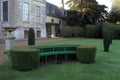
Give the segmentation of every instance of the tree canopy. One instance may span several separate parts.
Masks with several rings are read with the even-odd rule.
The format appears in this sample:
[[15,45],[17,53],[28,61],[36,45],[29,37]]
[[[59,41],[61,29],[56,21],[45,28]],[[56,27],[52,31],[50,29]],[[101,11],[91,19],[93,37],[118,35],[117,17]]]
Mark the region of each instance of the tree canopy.
[[112,10],[120,10],[120,0],[114,0],[112,4]]
[[66,3],[69,7],[72,12],[72,10],[75,11],[80,12],[82,14],[81,19],[86,20],[87,20],[88,24],[90,22],[94,23],[94,22],[104,18],[104,15],[108,12],[104,9],[106,8],[108,8],[104,5],[97,4],[99,3],[95,0],[68,0]]
[[109,22],[116,23],[118,21],[120,21],[120,0],[114,0],[112,4],[112,8],[110,14],[109,12],[108,20]]

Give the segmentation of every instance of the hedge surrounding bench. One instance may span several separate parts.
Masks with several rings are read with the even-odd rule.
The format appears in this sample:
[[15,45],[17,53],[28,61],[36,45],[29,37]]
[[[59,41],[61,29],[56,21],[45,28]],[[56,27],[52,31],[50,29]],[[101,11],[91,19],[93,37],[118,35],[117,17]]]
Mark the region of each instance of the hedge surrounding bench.
[[12,63],[14,69],[22,71],[32,70],[37,68],[38,67],[40,62],[38,61],[42,59],[40,58],[45,58],[45,62],[47,63],[49,55],[50,56],[55,57],[54,60],[56,63],[57,61],[59,56],[62,55],[66,61],[68,60],[68,56],[72,56],[71,57],[74,58],[73,56],[77,56],[75,57],[75,61],[77,59],[82,63],[93,63],[95,62],[95,58],[96,50],[97,48],[93,46],[86,46],[78,45],[80,46],[76,45],[49,45],[45,46],[40,46],[34,47],[18,48],[14,48],[10,51],[10,55]]
[[85,63],[88,64],[96,62],[95,61],[96,52],[97,48],[95,46],[91,46],[87,45],[88,46],[81,46],[77,47],[77,59],[78,59],[80,63]]
[[35,49],[25,48],[14,48],[10,51],[10,55],[12,63],[13,68],[17,70],[22,71],[32,70],[38,68],[39,62],[39,58],[40,58],[39,54],[39,50]]

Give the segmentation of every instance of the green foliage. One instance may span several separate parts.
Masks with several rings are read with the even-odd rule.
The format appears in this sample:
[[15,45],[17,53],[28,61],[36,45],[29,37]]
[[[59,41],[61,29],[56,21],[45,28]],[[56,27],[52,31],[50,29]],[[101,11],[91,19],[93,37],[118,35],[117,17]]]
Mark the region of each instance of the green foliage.
[[97,27],[94,25],[86,25],[86,33],[85,37],[93,38],[97,37]]
[[95,61],[96,51],[98,49],[94,46],[81,46],[77,47],[77,52],[78,50],[77,55],[77,59],[80,61],[78,62],[84,63],[91,64],[89,63],[94,63]]
[[53,24],[49,23],[46,23],[46,27],[47,37],[50,38],[51,36],[51,25]]
[[68,10],[67,13],[66,22],[68,26],[79,26],[83,27],[83,22],[82,24],[81,18],[82,14],[81,13],[76,11]]
[[96,63],[94,64],[79,64],[78,62],[74,62],[64,63],[59,65],[55,64],[57,65],[47,66],[49,65],[44,66],[44,65],[37,69],[38,70],[33,71],[23,72],[15,71],[12,69],[11,68],[11,62],[9,60],[2,64],[0,64],[0,80],[61,80],[61,76],[62,78],[62,80],[118,80],[120,77],[120,44],[120,40],[113,40],[113,45],[111,46],[111,50],[113,50],[108,53],[110,54],[104,54],[106,53],[102,51],[103,47],[102,42],[104,42],[100,39],[94,39],[76,38],[70,38],[70,39],[54,41],[55,42],[47,42],[47,44],[44,43],[44,45],[53,44],[81,44],[96,45],[97,47]]
[[[81,13],[81,17],[80,15],[79,20],[84,24],[95,23],[96,20],[103,20],[106,18],[104,17],[107,13],[106,9],[105,11],[106,6],[104,5],[102,5],[98,4],[96,0],[68,0],[66,4],[70,7],[70,10],[74,10],[80,12]],[[103,13],[104,13],[104,16],[100,14]]]
[[110,33],[113,39],[120,39],[120,25],[118,25],[110,23],[103,23],[103,28],[104,30],[108,30]]
[[73,27],[74,33],[74,37],[83,37],[84,35],[84,29],[81,27]]
[[63,32],[63,36],[66,37],[83,37],[84,35],[84,29],[82,27],[72,26],[66,26],[65,28],[64,26]]
[[28,45],[35,45],[35,33],[33,28],[30,28],[28,32]]
[[98,38],[102,38],[102,34],[103,22],[98,22],[95,24],[97,28],[97,31],[96,32],[98,33],[96,34]]
[[112,10],[116,11],[114,10],[120,10],[120,0],[113,0],[112,5]]
[[103,32],[103,38],[104,50],[105,52],[109,52],[109,48],[111,43],[112,43],[112,38],[110,33],[109,30],[104,29]]
[[108,19],[106,19],[110,22],[115,23],[120,20],[120,15],[119,17],[120,13],[119,11],[114,11],[116,12],[110,11],[112,12],[108,15]]
[[66,37],[72,37],[73,31],[71,28],[72,27],[67,27],[69,26],[63,28],[63,36]]
[[22,71],[32,70],[38,68],[39,62],[39,50],[27,48],[22,47],[24,48],[21,48],[17,47],[19,48],[14,48],[10,51],[10,55],[12,63],[13,68],[17,70]]
[[90,24],[85,26],[87,27],[86,28],[85,27],[86,31],[85,37],[94,38],[101,38],[102,36],[102,23],[100,22],[98,23],[97,23],[94,25],[90,25]]

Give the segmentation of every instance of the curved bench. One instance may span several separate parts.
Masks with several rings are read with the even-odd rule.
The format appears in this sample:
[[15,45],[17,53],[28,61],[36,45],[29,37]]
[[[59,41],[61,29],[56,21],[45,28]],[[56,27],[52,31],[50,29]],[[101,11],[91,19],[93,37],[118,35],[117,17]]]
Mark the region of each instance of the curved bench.
[[72,46],[66,45],[68,46],[41,46],[36,48],[39,49],[40,49],[40,57],[44,57],[45,55],[45,60],[46,64],[48,60],[47,61],[48,58],[47,57],[51,55],[55,55],[55,60],[57,63],[57,56],[60,55],[65,55],[65,59],[67,62],[68,56],[68,54],[77,54],[76,47],[77,46]]

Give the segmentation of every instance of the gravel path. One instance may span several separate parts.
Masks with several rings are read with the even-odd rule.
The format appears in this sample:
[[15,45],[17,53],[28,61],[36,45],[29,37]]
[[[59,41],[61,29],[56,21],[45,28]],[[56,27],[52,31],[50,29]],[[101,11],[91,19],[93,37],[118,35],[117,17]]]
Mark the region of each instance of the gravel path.
[[[6,54],[3,53],[5,48],[5,43],[4,42],[0,42],[0,64],[4,63],[8,58]],[[55,41],[62,40],[64,39],[62,38],[52,38],[54,39],[50,38],[45,38],[47,39],[42,39],[36,40],[36,44],[42,44]],[[15,45],[19,47],[20,46],[26,46],[27,44],[27,40],[19,40],[15,42]]]

